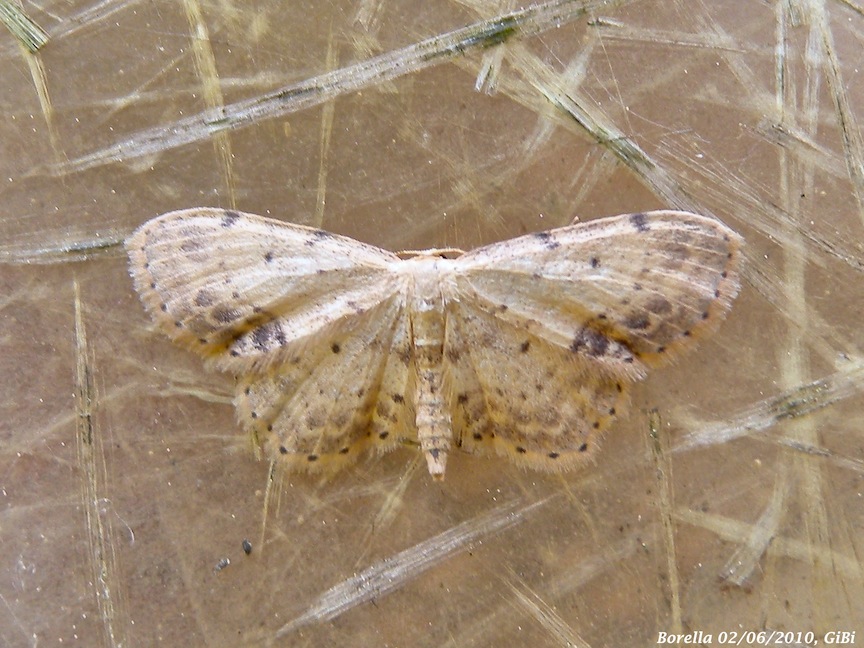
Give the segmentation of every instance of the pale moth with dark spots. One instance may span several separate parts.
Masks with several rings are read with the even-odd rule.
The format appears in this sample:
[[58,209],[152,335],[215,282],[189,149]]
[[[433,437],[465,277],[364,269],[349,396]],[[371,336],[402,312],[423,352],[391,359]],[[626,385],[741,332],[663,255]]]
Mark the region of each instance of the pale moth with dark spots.
[[235,402],[239,420],[269,454],[292,469],[332,471],[354,461],[368,447],[384,452],[406,441],[417,441],[433,478],[443,479],[448,453],[457,448],[472,454],[502,455],[523,466],[550,471],[573,468],[593,456],[601,433],[624,407],[628,386],[717,328],[738,292],[740,236],[717,220],[687,212],[661,211],[615,216],[505,240],[448,259],[440,249],[410,253],[407,258],[336,234],[248,214],[205,207],[164,214],[142,225],[126,242],[135,288],[160,330],[175,342],[204,356],[215,367],[238,375]]

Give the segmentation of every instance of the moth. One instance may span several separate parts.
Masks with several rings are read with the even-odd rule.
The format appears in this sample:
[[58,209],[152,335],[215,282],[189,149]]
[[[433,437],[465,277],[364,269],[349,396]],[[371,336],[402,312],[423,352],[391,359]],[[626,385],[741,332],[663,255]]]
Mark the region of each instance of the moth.
[[325,472],[343,467],[371,448],[384,452],[408,441],[419,445],[433,479],[444,477],[448,455],[454,448],[480,455],[502,455],[522,466],[548,471],[570,469],[593,457],[601,434],[626,405],[628,386],[644,378],[649,368],[665,364],[718,327],[739,291],[740,236],[715,219],[680,211],[657,211],[616,216],[525,235],[452,256],[436,249],[400,255],[322,230],[224,209],[198,208],[168,213],[143,224],[126,242],[134,285],[158,329],[178,344],[203,356],[213,367],[237,375],[235,403],[238,420],[271,457],[291,468]]

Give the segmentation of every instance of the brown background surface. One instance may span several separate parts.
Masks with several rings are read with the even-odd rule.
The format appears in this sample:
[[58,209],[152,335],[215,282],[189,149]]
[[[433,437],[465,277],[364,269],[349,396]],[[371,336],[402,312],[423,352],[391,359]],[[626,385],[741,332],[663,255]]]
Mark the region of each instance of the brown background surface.
[[[276,645],[497,646],[655,646],[659,632],[784,631],[864,631],[864,514],[861,327],[864,257],[864,66],[864,6],[858,0],[797,2],[593,2],[586,16],[566,16],[581,4],[563,2],[557,25],[543,15],[498,47],[468,47],[462,55],[422,57],[410,45],[509,13],[517,3],[361,0],[350,2],[71,2],[22,5],[49,34],[48,44],[32,55],[7,31],[0,32],[0,346],[0,644],[12,646]],[[140,223],[164,211],[201,205],[224,206],[322,227],[391,249],[469,247],[582,219],[669,206],[715,215],[747,237],[743,291],[720,332],[671,368],[658,371],[635,389],[632,407],[607,436],[595,467],[562,477],[528,473],[501,461],[452,456],[444,484],[431,483],[418,453],[408,448],[360,464],[330,481],[269,472],[234,423],[231,376],[206,372],[200,361],[154,332],[131,286],[120,241]],[[241,104],[330,72],[313,90],[258,114]],[[221,131],[201,115],[221,107],[236,128]],[[349,66],[389,53],[364,80]],[[494,70],[482,92],[474,85],[483,69]]]

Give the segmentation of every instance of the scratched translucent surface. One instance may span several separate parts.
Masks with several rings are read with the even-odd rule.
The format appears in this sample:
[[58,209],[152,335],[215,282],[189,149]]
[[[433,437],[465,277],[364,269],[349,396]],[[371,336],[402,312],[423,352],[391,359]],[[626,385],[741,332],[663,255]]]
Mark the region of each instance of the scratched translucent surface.
[[[34,56],[5,31],[0,32],[2,213],[0,220],[2,385],[0,643],[7,645],[189,645],[610,646],[655,644],[658,632],[753,630],[864,631],[861,428],[864,177],[864,91],[859,63],[864,17],[855,3],[646,2],[593,3],[589,16],[565,15],[577,4],[511,17],[487,3],[335,2],[295,12],[274,1],[245,5],[67,3],[24,7],[50,38]],[[597,217],[661,208],[712,214],[746,237],[741,293],[719,331],[681,359],[632,386],[630,411],[610,425],[593,465],[557,476],[528,471],[502,459],[450,454],[445,482],[432,482],[417,450],[408,447],[360,462],[329,479],[271,471],[235,423],[230,375],[205,371],[198,356],[178,349],[154,328],[132,287],[121,241],[155,214],[198,205],[229,207],[331,230],[388,250],[478,246]]]

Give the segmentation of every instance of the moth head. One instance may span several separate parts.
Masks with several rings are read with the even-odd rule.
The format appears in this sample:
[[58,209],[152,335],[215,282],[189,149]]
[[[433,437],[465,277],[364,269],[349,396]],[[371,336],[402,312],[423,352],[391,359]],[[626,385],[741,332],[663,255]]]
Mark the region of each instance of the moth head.
[[446,259],[456,259],[464,254],[463,250],[456,248],[435,248],[424,250],[407,250],[395,252],[400,259],[405,260],[422,257]]

